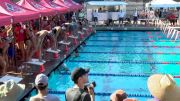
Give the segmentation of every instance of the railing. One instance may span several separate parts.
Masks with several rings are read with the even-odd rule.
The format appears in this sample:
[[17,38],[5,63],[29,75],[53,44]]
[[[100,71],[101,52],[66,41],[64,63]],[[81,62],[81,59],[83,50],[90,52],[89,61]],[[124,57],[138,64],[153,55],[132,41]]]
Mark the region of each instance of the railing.
[[180,31],[179,31],[176,29],[168,25],[167,22],[163,22],[162,20],[158,18],[157,18],[154,14],[152,19],[155,21],[155,26],[159,27],[161,31],[165,34],[167,38],[169,38],[173,41],[174,41],[178,40],[180,32]]

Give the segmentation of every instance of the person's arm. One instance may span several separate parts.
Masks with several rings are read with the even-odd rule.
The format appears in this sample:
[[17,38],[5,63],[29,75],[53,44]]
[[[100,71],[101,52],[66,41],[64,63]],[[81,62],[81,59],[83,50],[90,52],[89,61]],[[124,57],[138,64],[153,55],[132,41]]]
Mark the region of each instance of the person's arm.
[[94,88],[90,87],[89,89],[88,87],[88,92],[89,92],[91,99],[91,101],[95,101]]

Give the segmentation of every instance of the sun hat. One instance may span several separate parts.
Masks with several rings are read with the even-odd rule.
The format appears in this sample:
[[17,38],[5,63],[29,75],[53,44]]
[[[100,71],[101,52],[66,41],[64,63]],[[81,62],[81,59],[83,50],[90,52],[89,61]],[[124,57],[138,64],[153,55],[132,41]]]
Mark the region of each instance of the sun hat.
[[125,91],[121,90],[116,90],[115,92],[111,94],[110,99],[110,101],[122,101],[127,98],[127,93],[126,95]]
[[89,68],[83,69],[85,68],[75,68],[71,74],[71,78],[75,83],[78,79],[78,78],[89,72],[90,69]]
[[38,74],[35,79],[35,84],[36,86],[40,84],[44,85],[44,86],[48,84],[48,77],[44,74],[40,73],[42,74]]
[[23,84],[16,84],[14,80],[8,80],[8,81],[1,85],[0,86],[0,101],[17,101],[19,98],[23,93],[25,89],[25,85]]
[[155,74],[153,75],[148,78],[148,83],[147,81],[148,88],[150,92],[154,97],[160,101],[180,101],[180,89],[176,84],[172,76],[171,75]]

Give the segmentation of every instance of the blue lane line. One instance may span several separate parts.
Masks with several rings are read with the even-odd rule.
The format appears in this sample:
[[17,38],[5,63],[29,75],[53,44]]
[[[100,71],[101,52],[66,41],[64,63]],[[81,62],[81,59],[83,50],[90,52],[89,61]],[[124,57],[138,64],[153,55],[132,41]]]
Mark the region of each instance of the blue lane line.
[[174,62],[168,62],[170,61],[166,62],[155,62],[141,61],[100,61],[86,60],[69,60],[69,62],[78,62],[91,63],[120,63],[124,64],[122,63],[127,64],[173,64],[180,65],[180,61]]
[[[90,73],[87,75],[94,76],[107,76],[120,77],[125,77],[123,76],[130,77],[148,77],[151,75],[149,74],[127,74],[123,73],[119,74],[115,74],[107,73],[109,74],[105,73]],[[65,73],[59,73],[59,75],[69,75],[72,73],[67,72]]]
[[158,54],[169,55],[180,55],[180,53],[166,53],[158,52],[154,53],[156,52],[152,53],[140,52],[92,52],[88,51],[85,51],[81,52],[78,53],[83,53],[87,54],[85,53],[92,54],[147,54],[145,55],[149,54],[147,55],[151,54],[150,55],[154,54]]
[[[152,95],[146,94],[127,94],[129,98],[130,97],[143,97],[152,98]],[[98,96],[110,96],[112,94],[110,93],[100,92],[96,93],[95,91],[95,95]],[[65,94],[65,91],[49,91],[50,94]]]
[[[123,38],[121,37],[132,38],[147,38],[149,36],[92,36],[97,38],[102,37],[103,37],[107,38],[105,37],[110,38],[116,37],[119,38],[117,37]],[[167,38],[165,36],[161,36],[161,38]],[[157,38],[157,36],[153,36],[151,37]]]
[[[139,38],[117,38],[113,39],[114,40],[131,40],[132,42],[132,39],[140,41],[147,41],[151,39],[154,39],[152,38],[143,38],[145,39]],[[93,37],[88,40],[112,40],[111,38],[93,38]]]
[[[119,40],[120,39],[116,40],[97,40],[91,39],[87,41],[93,41],[98,42],[96,41],[105,42],[153,42],[150,40],[133,40],[135,41],[130,40],[126,41],[128,40],[121,40],[123,39]],[[154,40],[154,42],[171,42],[173,41],[165,40]],[[176,42],[180,42],[180,41],[176,41]]]
[[[152,74],[134,74],[120,73],[116,74],[106,73],[90,73],[87,75],[94,76],[107,76],[120,77],[126,77],[124,76],[129,77],[147,77],[147,78]],[[64,72],[60,73],[57,74],[61,75],[71,75],[71,73],[69,72]],[[180,78],[180,76],[179,75],[175,75],[172,77],[176,78]]]
[[85,45],[88,47],[140,47],[153,48],[180,48],[180,46],[138,46],[134,45],[132,46],[128,46],[114,45]]

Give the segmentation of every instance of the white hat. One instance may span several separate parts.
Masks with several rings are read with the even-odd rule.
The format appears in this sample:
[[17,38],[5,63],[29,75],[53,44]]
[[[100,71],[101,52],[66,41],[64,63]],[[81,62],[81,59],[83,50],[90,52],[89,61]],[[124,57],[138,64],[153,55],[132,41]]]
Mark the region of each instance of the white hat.
[[38,74],[36,77],[35,81],[35,85],[37,85],[41,83],[41,84],[46,85],[48,84],[48,77],[44,74]]
[[10,80],[4,83],[5,84],[0,85],[0,101],[14,101],[18,100],[23,93],[25,89],[25,85],[23,84],[17,84],[13,81],[15,80]]
[[148,78],[148,82],[147,83],[150,93],[156,98],[161,101],[180,101],[180,89],[176,84],[172,76],[171,75],[155,74],[153,75]]

